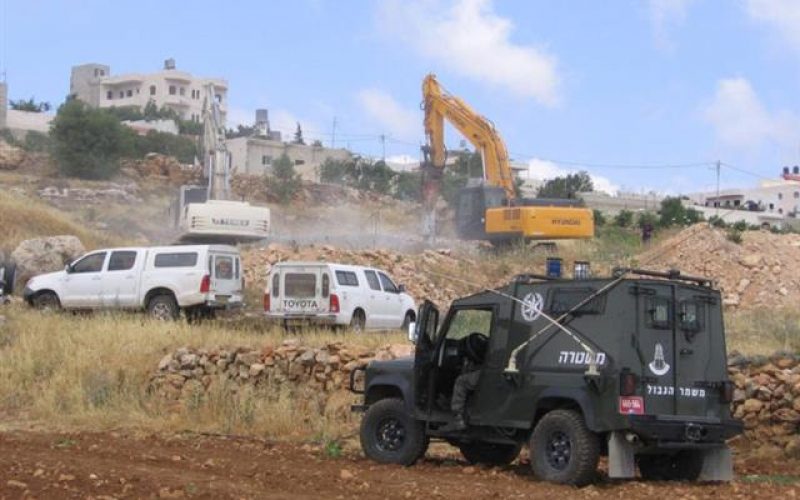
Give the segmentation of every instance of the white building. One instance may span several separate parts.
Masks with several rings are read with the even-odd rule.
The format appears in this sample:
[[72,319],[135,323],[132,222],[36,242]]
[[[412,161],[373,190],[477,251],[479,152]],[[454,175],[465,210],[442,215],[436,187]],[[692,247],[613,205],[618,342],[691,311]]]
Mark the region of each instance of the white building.
[[319,167],[328,158],[336,160],[346,161],[353,156],[347,149],[332,149],[317,145],[309,145],[290,143],[264,137],[239,137],[225,140],[225,144],[231,155],[232,166],[237,173],[256,175],[271,174],[275,161],[285,153],[295,165],[295,169],[303,179],[319,182]]
[[223,123],[226,117],[228,84],[226,80],[219,78],[196,77],[186,72],[177,70],[173,59],[167,59],[164,64],[164,70],[152,73],[135,73],[112,76],[110,66],[92,63],[75,66],[71,70],[70,93],[93,107],[121,107],[134,106],[142,109],[152,100],[158,108],[164,107],[176,111],[182,120],[202,121],[204,94],[204,86],[209,83],[213,84],[215,97],[220,105]]

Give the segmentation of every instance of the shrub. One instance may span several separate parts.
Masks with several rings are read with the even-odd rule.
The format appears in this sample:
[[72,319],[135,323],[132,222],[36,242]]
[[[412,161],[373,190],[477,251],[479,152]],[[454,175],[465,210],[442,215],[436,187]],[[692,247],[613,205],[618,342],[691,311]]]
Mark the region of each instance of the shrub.
[[711,216],[708,221],[711,226],[719,228],[725,228],[729,225],[720,217],[715,215],[716,216]]
[[269,185],[273,194],[277,197],[280,202],[285,203],[290,201],[300,188],[302,183],[300,177],[296,172],[293,163],[285,152],[274,164],[273,169],[272,181]]
[[728,232],[726,237],[730,241],[737,244],[741,244],[743,239],[742,236],[742,232],[739,230],[734,229],[736,228],[731,228]]
[[632,225],[633,219],[633,212],[626,209],[622,209],[614,218],[614,224],[619,227],[628,227]]
[[130,150],[132,133],[120,123],[116,117],[102,110],[91,108],[78,99],[71,99],[60,106],[56,116],[51,125],[51,135],[54,145],[54,155],[60,170],[64,175],[90,179],[102,179],[112,177],[119,169],[119,160]]
[[597,209],[593,209],[593,214],[594,222],[596,227],[600,227],[604,226],[607,222],[607,220],[603,212]]

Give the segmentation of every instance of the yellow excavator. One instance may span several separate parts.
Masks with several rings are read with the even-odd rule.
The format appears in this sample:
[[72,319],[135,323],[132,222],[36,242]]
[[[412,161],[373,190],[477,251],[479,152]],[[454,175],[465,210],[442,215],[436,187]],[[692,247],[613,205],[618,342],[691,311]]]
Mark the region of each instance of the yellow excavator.
[[456,231],[461,239],[486,240],[498,244],[516,241],[571,239],[588,239],[594,236],[593,211],[579,205],[575,200],[543,199],[523,199],[517,197],[514,178],[505,144],[490,121],[476,112],[461,99],[446,92],[432,73],[422,81],[424,121],[427,145],[423,146],[424,160],[422,167],[423,181],[423,202],[425,209],[425,231],[431,239],[436,232],[435,205],[439,197],[442,177],[446,165],[447,153],[444,143],[444,121],[448,121],[472,144],[482,157],[484,179],[477,185],[465,187],[459,192],[456,207]]

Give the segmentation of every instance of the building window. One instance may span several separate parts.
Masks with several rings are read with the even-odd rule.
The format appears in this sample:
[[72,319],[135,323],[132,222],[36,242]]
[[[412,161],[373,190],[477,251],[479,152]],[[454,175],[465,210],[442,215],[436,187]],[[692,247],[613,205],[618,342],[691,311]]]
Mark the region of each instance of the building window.
[[124,91],[119,91],[119,98],[124,98]]
[[126,96],[128,97],[132,97],[133,93],[133,92],[130,88],[128,91],[127,89]]
[[769,209],[770,211],[774,210],[774,204],[772,203],[769,204]]
[[179,90],[179,92],[181,96],[185,96],[185,88],[183,87],[182,86]]
[[107,90],[107,100],[112,100],[113,98],[113,92],[109,90],[108,92]]
[[800,192],[796,191],[793,194],[794,198],[796,199],[800,198]]
[[271,165],[272,163],[272,156],[266,155],[262,155],[262,165],[267,166]]
[[151,85],[149,89],[151,97],[152,96],[156,94],[156,87],[155,85]]
[[215,97],[216,101],[221,104],[222,102],[222,98],[221,94],[216,94]]
[[778,200],[782,200],[783,196],[782,197],[782,193],[779,193],[777,194]]
[[779,214],[783,214],[783,209],[781,208],[779,208],[778,211]]
[[172,86],[169,86],[169,95],[175,95],[176,93],[176,88],[174,85],[170,85]]
[[294,162],[295,165],[301,165],[305,164],[305,161],[300,159],[296,159]]
[[140,92],[140,88],[136,87],[138,88],[135,89],[136,91],[137,96]]
[[736,207],[740,206],[741,200],[735,200],[734,202],[734,206]]

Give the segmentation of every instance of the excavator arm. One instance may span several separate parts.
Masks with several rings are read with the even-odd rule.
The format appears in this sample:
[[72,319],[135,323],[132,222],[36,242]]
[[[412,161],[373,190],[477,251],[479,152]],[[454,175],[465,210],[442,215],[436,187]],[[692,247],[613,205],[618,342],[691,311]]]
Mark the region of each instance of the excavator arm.
[[[433,179],[440,177],[445,167],[446,153],[444,142],[444,122],[446,118],[481,154],[484,170],[484,178],[490,186],[503,187],[507,199],[512,201],[516,196],[513,177],[505,144],[490,121],[476,112],[462,100],[446,92],[441,86],[432,73],[424,78],[422,89],[423,93],[424,125],[427,141],[427,151],[429,155],[428,168],[432,174],[426,177]],[[433,190],[427,185],[422,186],[426,199],[438,196],[438,182]]]

